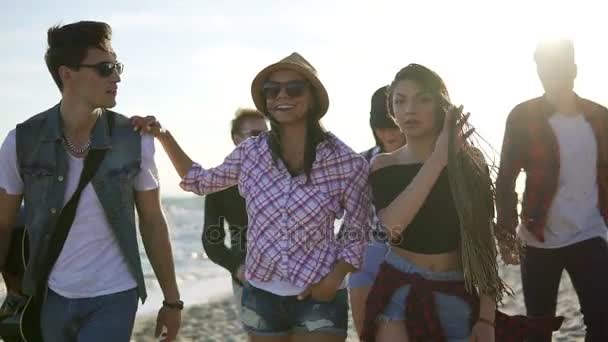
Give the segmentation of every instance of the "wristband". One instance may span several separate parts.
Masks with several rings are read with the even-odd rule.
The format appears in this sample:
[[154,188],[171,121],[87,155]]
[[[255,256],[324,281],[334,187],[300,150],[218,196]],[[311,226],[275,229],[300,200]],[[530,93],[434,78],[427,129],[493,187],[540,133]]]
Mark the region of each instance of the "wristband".
[[162,303],[164,307],[170,308],[173,309],[183,310],[184,306],[184,302],[180,300],[178,300],[174,302],[168,302],[164,300]]

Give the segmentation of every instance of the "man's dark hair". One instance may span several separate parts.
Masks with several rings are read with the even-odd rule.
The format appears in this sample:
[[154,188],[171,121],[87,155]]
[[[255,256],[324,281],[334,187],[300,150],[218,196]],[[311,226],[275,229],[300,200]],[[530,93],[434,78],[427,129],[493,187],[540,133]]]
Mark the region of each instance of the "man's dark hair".
[[45,60],[49,71],[58,87],[62,91],[64,87],[58,72],[60,66],[66,66],[77,69],[79,64],[86,58],[87,53],[90,48],[97,48],[104,51],[108,51],[111,38],[111,27],[107,24],[102,22],[86,21],[82,21],[62,26],[57,25],[49,28],[47,36],[48,46],[45,56]]
[[241,126],[243,121],[250,118],[253,119],[260,119],[265,120],[266,118],[263,113],[255,109],[245,108],[240,108],[236,111],[234,119],[231,122],[231,134],[234,135],[240,133]]

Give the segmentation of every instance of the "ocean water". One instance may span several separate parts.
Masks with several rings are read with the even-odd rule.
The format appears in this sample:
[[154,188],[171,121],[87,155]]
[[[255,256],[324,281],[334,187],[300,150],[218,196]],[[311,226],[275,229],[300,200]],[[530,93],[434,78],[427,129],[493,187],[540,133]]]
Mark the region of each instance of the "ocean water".
[[[201,239],[204,215],[204,197],[192,196],[193,197],[169,198],[163,198],[162,202],[170,232],[177,280],[182,298],[186,305],[200,304],[226,297],[232,294],[231,279],[229,273],[224,269],[210,261],[204,251]],[[144,315],[156,312],[160,307],[163,298],[162,293],[140,239],[140,253],[149,297],[139,310],[138,315]],[[226,244],[230,243],[227,236]]]

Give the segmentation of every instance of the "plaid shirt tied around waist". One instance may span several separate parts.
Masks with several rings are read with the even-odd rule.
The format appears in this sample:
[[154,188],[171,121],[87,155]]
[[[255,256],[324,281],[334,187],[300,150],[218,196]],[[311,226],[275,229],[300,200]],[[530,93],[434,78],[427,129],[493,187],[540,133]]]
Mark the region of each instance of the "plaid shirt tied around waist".
[[[447,341],[435,307],[434,292],[440,292],[448,295],[460,297],[472,307],[471,328],[479,317],[479,298],[474,294],[467,292],[463,281],[444,281],[428,280],[415,273],[404,273],[385,262],[381,265],[379,273],[368,297],[363,328],[360,339],[366,342],[374,342],[377,328],[377,318],[388,304],[396,290],[405,285],[411,285],[410,291],[405,304],[405,315],[407,319],[404,322],[409,338],[416,341],[439,342]],[[559,329],[563,321],[563,317],[543,317],[531,318],[519,315],[515,316],[509,316],[497,310],[495,318],[495,340],[499,342],[522,342],[532,334],[555,331]]]

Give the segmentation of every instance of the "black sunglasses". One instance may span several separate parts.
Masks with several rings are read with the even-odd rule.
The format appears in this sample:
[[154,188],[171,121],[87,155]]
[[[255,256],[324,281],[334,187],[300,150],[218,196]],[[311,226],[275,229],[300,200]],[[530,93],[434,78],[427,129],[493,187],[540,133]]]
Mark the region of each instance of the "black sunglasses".
[[277,97],[280,93],[283,88],[287,95],[292,98],[302,96],[308,84],[306,80],[293,80],[283,83],[272,81],[268,81],[264,82],[263,87],[263,92],[266,99],[273,99]]
[[121,75],[124,69],[123,63],[117,62],[102,62],[95,64],[80,64],[76,67],[84,67],[91,68],[95,69],[100,77],[108,77],[112,75],[116,71],[118,75]]
[[265,131],[259,130],[245,130],[247,131],[242,131],[240,132],[241,136],[246,137],[255,137],[259,135]]

